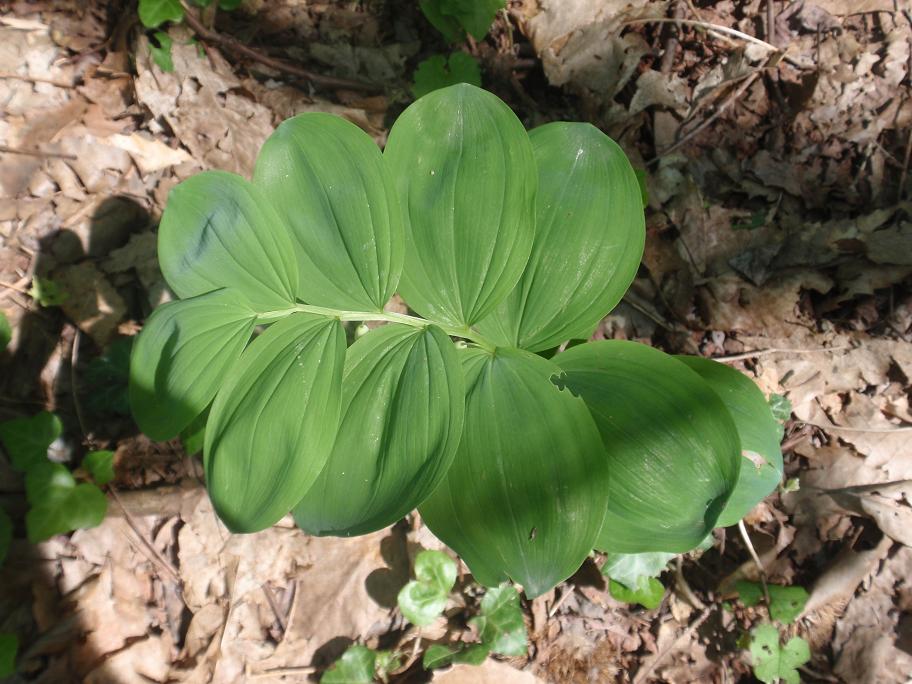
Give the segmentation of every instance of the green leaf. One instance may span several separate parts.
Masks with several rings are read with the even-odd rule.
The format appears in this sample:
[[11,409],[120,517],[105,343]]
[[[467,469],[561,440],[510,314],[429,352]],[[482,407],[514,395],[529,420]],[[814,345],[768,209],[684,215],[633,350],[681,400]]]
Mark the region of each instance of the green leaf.
[[356,645],[348,648],[339,660],[321,676],[320,684],[371,684],[374,680],[374,675],[376,660],[376,653],[367,647]]
[[608,480],[607,463],[596,428],[582,401],[555,388],[549,378],[560,371],[553,363],[525,351],[503,348],[492,354],[471,348],[462,352],[467,391],[465,427],[457,456],[444,481],[420,507],[421,515],[431,531],[465,560],[478,583],[492,587],[509,578],[522,584],[527,597],[537,597],[574,573],[590,553],[602,524]]
[[443,11],[447,4],[447,0],[420,0],[419,4],[423,13],[430,23],[443,35],[447,42],[452,43],[462,40],[465,36],[464,31],[458,19],[454,16]]
[[608,554],[606,561],[600,570],[602,574],[629,588],[637,588],[643,578],[656,578],[663,572],[668,563],[676,554],[655,552],[653,553],[623,554],[616,553]]
[[458,51],[448,55],[434,55],[422,61],[418,66],[414,74],[414,83],[411,91],[416,99],[436,90],[460,83],[466,83],[481,87],[481,73],[479,65],[476,59],[465,52]]
[[14,419],[0,423],[0,438],[9,457],[13,468],[20,472],[26,472],[33,464],[45,462],[47,456],[48,447],[62,434],[62,423],[56,415],[48,412],[41,412],[29,418]]
[[450,42],[454,42],[462,38],[462,29],[473,36],[477,40],[482,40],[487,33],[498,11],[505,6],[505,0],[471,0],[467,2],[463,0],[423,0],[420,4],[422,11],[428,19]]
[[12,538],[12,523],[8,515],[4,509],[0,508],[0,566],[2,566],[8,553]]
[[453,657],[458,651],[439,644],[435,644],[428,647],[423,656],[422,661],[422,667],[427,670],[444,667],[448,665],[453,661]]
[[61,464],[47,461],[31,466],[26,474],[26,494],[31,507],[26,516],[26,528],[29,541],[34,543],[77,529],[94,527],[102,523],[107,509],[107,498],[96,485],[87,483],[77,484],[69,470]]
[[3,352],[7,348],[12,337],[12,330],[7,316],[0,310],[0,352]]
[[648,175],[645,169],[641,168],[634,169],[634,170],[640,190],[642,204],[644,208],[648,206],[649,201],[648,184]]
[[61,289],[59,285],[50,279],[34,276],[28,293],[40,306],[45,307],[59,306],[68,299],[68,293]]
[[379,311],[396,290],[402,268],[404,244],[403,214],[393,181],[386,170],[380,150],[374,141],[356,125],[340,117],[323,113],[305,113],[287,120],[280,125],[264,144],[257,159],[253,182],[289,229],[299,266],[298,297],[311,304],[353,310]]
[[418,626],[426,626],[432,623],[445,608],[449,593],[455,583],[457,575],[457,564],[445,553],[438,551],[422,551],[416,556],[415,565],[416,580],[409,581],[398,594],[398,605],[406,619]]
[[380,327],[354,342],[347,356],[342,395],[342,421],[332,453],[320,476],[293,511],[299,527],[312,534],[350,536],[377,530],[392,524],[420,504],[442,480],[453,461],[463,431],[464,389],[459,358],[450,339],[435,325],[421,329],[395,324]]
[[222,290],[185,300],[167,303],[154,311],[135,340],[131,354],[129,397],[134,417],[141,430],[154,440],[163,441],[175,437],[209,405],[227,374],[237,361],[251,336],[256,322],[256,315],[232,290]]
[[184,13],[180,0],[139,0],[139,4],[138,11],[140,20],[146,28],[155,28],[168,21],[175,22],[179,22],[183,19]]
[[107,415],[112,414],[130,416],[129,391],[130,359],[134,337],[116,339],[102,355],[92,360],[87,366],[83,375],[82,387],[91,389],[82,398],[84,407],[90,412],[96,415]]
[[546,350],[572,338],[587,338],[599,321],[613,309],[623,296],[637,272],[645,245],[645,220],[636,176],[625,154],[614,141],[590,124],[560,122],[543,125],[530,133],[539,178],[536,202],[536,233],[529,262],[519,283],[504,303],[478,327],[496,342],[538,351]]
[[651,611],[660,605],[666,589],[658,579],[651,577],[640,576],[632,586],[625,585],[613,579],[609,580],[609,592],[613,598],[624,603],[639,604]]
[[187,427],[183,429],[179,435],[185,454],[189,456],[193,456],[201,452],[204,445],[206,425],[210,411],[206,410],[192,421]]
[[204,457],[207,485],[215,510],[229,529],[235,532],[255,532],[269,527],[290,511],[313,483],[329,456],[339,422],[342,375],[345,356],[345,336],[339,320],[298,313],[274,324],[252,342],[226,376],[212,406],[205,434]]
[[386,681],[387,677],[391,671],[400,667],[403,663],[404,655],[396,651],[386,650],[375,651],[375,671],[377,675],[382,681]]
[[808,592],[801,586],[790,586],[768,585],[768,590],[770,597],[770,614],[771,618],[784,624],[792,623],[801,613],[809,597]]
[[220,171],[207,171],[190,177],[172,189],[159,227],[158,253],[161,269],[167,283],[178,296],[185,299],[223,288],[231,288],[259,313],[288,308],[295,302],[298,274],[293,245],[287,228],[260,190],[237,175]]
[[90,451],[85,457],[83,461],[83,466],[89,473],[96,484],[100,486],[104,486],[115,479],[114,460],[115,452],[107,450]]
[[763,393],[753,381],[735,369],[718,362],[698,357],[678,356],[676,358],[701,376],[718,395],[732,416],[740,440],[742,459],[738,482],[716,524],[721,527],[735,524],[765,497],[776,488],[782,478],[783,462],[780,446],[781,427],[774,417]]
[[553,382],[584,399],[601,433],[604,446],[603,459],[612,472],[607,490],[607,518],[595,546],[600,550],[623,553],[666,552],[684,553],[701,543],[714,526],[737,481],[741,458],[737,430],[724,404],[701,377],[675,358],[644,345],[625,341],[600,341],[577,346],[554,357],[554,362],[564,371]]
[[451,664],[466,664],[476,666],[482,664],[491,651],[490,646],[483,644],[467,646],[458,642],[454,648],[438,644],[430,645],[422,658],[422,666],[427,670],[445,667]]
[[0,677],[8,677],[13,675],[16,669],[15,665],[15,661],[18,648],[18,639],[16,635],[11,633],[0,633]]
[[746,607],[752,607],[758,605],[763,597],[762,586],[760,583],[743,580],[736,581],[736,589],[742,604]]
[[774,418],[781,423],[786,421],[791,417],[792,407],[791,401],[784,395],[774,393],[770,395],[768,402],[769,406]]
[[150,42],[149,47],[151,56],[153,60],[163,72],[170,73],[174,71],[174,67],[172,57],[172,40],[168,34],[159,31],[155,33],[153,37],[158,44],[158,47]]
[[519,600],[519,594],[513,586],[505,583],[497,587],[489,589],[481,600],[480,615],[468,621],[477,627],[482,642],[491,652],[508,656],[525,656],[528,648],[527,632]]
[[492,311],[510,293],[522,274],[532,247],[537,176],[531,144],[523,127],[511,110],[496,96],[466,83],[430,92],[407,108],[393,126],[384,154],[394,175],[406,214],[406,254],[399,291],[412,308],[426,318],[459,326],[472,325]]
[[774,625],[764,624],[753,629],[751,633],[750,650],[755,677],[766,684],[774,684],[781,681],[787,684],[800,684],[800,677],[797,668],[810,660],[810,650],[806,641],[799,637],[792,637],[785,646],[781,646],[779,632]]

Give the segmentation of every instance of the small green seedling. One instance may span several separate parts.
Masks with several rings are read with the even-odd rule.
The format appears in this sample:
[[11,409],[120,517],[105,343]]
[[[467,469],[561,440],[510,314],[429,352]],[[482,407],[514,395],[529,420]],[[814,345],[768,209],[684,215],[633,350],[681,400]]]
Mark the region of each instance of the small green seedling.
[[810,660],[810,651],[807,642],[799,637],[792,637],[784,646],[781,644],[779,631],[774,625],[762,624],[751,631],[750,650],[754,673],[757,678],[766,684],[774,684],[781,682],[788,684],[800,684],[800,677],[797,668]]
[[650,610],[658,607],[664,595],[665,588],[657,578],[664,570],[667,564],[676,554],[658,553],[624,554],[608,554],[606,561],[601,569],[602,574],[609,578],[609,592],[617,600],[629,603],[637,603]]
[[416,556],[414,568],[416,579],[407,583],[398,594],[398,605],[404,616],[415,625],[420,627],[430,625],[444,610],[449,594],[455,583],[457,575],[456,562],[442,551],[422,551]]
[[356,645],[348,648],[338,661],[322,675],[320,680],[321,684],[370,684],[374,681],[377,667],[378,653],[364,646]]
[[90,451],[83,460],[83,465],[90,475],[93,481],[99,486],[103,486],[109,483],[115,479],[114,462],[114,452],[107,450]]
[[35,275],[28,293],[41,307],[48,307],[59,306],[65,302],[68,297],[68,293],[61,288],[55,281]]
[[[426,526],[463,559],[492,602],[505,582],[517,582],[531,599],[575,573],[594,548],[611,554],[684,553],[702,543],[715,526],[734,524],[779,484],[782,470],[779,429],[762,392],[739,371],[707,359],[675,356],[630,341],[583,342],[618,302],[637,273],[646,238],[642,194],[636,175],[620,147],[591,124],[554,122],[528,132],[507,105],[489,92],[461,83],[434,91],[410,105],[393,125],[383,153],[366,133],[342,118],[320,113],[305,113],[282,123],[261,148],[251,181],[216,170],[195,175],[173,188],[158,231],[161,272],[178,298],[154,311],[132,347],[129,400],[139,427],[154,440],[173,439],[189,428],[202,435],[206,485],[217,514],[232,532],[262,531],[291,511],[298,526],[310,534],[350,536],[381,530],[417,508]],[[386,322],[347,344],[344,322]],[[383,308],[397,292],[416,315],[391,313]],[[485,635],[499,624],[487,610],[480,617]]]
[[[138,7],[139,18],[144,27],[148,29],[155,29],[170,24],[178,24],[184,21],[186,9],[180,0],[139,0]],[[172,72],[174,68],[171,52],[173,42],[170,36],[163,31],[155,31],[152,35],[153,41],[150,41],[150,53],[154,61],[163,72]],[[242,4],[243,0],[218,0],[217,6],[220,10],[231,11],[236,9]],[[217,0],[191,0],[191,4],[202,9],[207,8]]]
[[422,61],[418,66],[413,76],[414,80],[412,91],[414,97],[419,98],[435,90],[460,83],[466,83],[477,86],[481,86],[481,70],[475,58],[465,52],[457,51],[448,56],[442,55],[434,55]]

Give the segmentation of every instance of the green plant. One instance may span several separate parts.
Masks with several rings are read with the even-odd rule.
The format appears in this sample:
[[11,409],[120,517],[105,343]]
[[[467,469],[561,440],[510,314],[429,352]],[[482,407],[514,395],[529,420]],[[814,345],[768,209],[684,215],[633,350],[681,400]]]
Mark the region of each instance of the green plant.
[[630,603],[638,603],[648,609],[657,608],[663,598],[665,589],[658,577],[675,554],[657,552],[659,553],[609,554],[601,570],[602,574],[609,578],[609,591],[615,599]]
[[504,8],[506,0],[421,0],[420,7],[425,16],[433,26],[443,34],[447,41],[452,43],[464,39],[467,32],[477,40],[482,40],[490,27],[498,11]]
[[439,551],[422,551],[416,557],[414,568],[416,579],[407,583],[398,594],[398,605],[404,616],[415,625],[420,627],[429,625],[444,610],[449,593],[456,582],[457,570],[456,563],[444,553]]
[[[528,133],[505,104],[488,92],[463,84],[435,91],[412,104],[394,124],[383,154],[363,131],[339,117],[302,114],[281,124],[261,149],[251,182],[224,172],[201,172],[171,191],[159,230],[159,260],[166,280],[179,299],[154,311],[133,346],[129,398],[139,427],[155,440],[173,439],[208,410],[202,456],[210,497],[219,516],[234,532],[255,532],[292,511],[299,527],[312,534],[349,536],[384,528],[417,507],[428,527],[464,559],[477,581],[491,588],[513,579],[533,598],[574,573],[593,548],[613,553],[686,552],[702,542],[716,524],[734,522],[776,486],[781,468],[777,424],[761,391],[735,370],[707,360],[674,357],[632,341],[582,343],[555,355],[553,350],[569,340],[586,339],[621,298],[637,271],[645,240],[641,190],[622,149],[592,125],[553,122]],[[385,321],[346,348],[345,321]],[[419,316],[385,312],[383,307],[396,290]]]
[[[181,0],[139,0],[138,7],[139,18],[144,27],[148,29],[156,29],[170,23],[177,24],[184,21],[186,12]],[[149,47],[152,58],[162,71],[169,72],[174,70],[171,52],[173,42],[171,37],[162,30],[153,32]],[[191,4],[201,9],[213,7],[226,11],[236,10],[244,0],[190,0]]]
[[389,651],[376,651],[360,645],[355,645],[348,648],[338,661],[322,675],[320,680],[321,684],[369,684],[375,680],[375,676],[383,682],[387,681],[388,672],[398,666],[399,656]]
[[460,83],[466,83],[477,86],[481,86],[481,72],[477,61],[470,55],[464,52],[458,51],[447,56],[443,55],[434,55],[422,61],[418,66],[413,76],[414,80],[412,92],[415,97],[419,98],[435,90]]
[[787,684],[800,684],[800,678],[797,668],[810,660],[810,651],[807,642],[799,637],[793,637],[783,646],[781,642],[779,630],[772,624],[762,624],[752,629],[749,647],[755,676],[762,682],[769,684],[780,682]]

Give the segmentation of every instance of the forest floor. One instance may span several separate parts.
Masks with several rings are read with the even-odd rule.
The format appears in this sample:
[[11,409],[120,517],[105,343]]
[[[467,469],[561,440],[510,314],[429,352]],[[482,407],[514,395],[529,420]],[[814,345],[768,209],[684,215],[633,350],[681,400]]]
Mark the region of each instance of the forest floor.
[[[411,101],[410,82],[418,61],[447,47],[411,1],[251,0],[233,13],[220,12],[202,41],[183,25],[171,27],[173,72],[160,70],[131,2],[5,2],[0,12],[0,305],[13,327],[12,343],[0,358],[0,421],[52,410],[64,420],[64,436],[52,445],[55,458],[76,465],[88,447],[116,451],[107,518],[100,526],[32,545],[23,540],[24,486],[0,457],[0,502],[16,521],[12,550],[0,574],[0,629],[20,635],[19,681],[158,682],[314,681],[352,642],[410,651],[415,642],[394,602],[417,550],[440,546],[414,516],[380,532],[352,539],[308,538],[287,521],[256,535],[230,536],[216,520],[201,483],[201,465],[177,443],[153,443],[137,432],[126,407],[125,374],[130,341],[151,309],[169,297],[156,262],[156,226],[171,187],[204,168],[248,174],[262,141],[282,119],[304,111],[331,111],[355,122],[382,144],[393,119]],[[912,19],[906,0],[511,0],[485,39],[460,45],[482,63],[484,85],[510,104],[528,128],[559,119],[591,121],[618,141],[636,166],[648,172],[647,247],[641,270],[625,300],[600,326],[595,337],[636,339],[669,351],[721,358],[792,403],[783,443],[788,487],[771,495],[746,518],[747,528],[769,583],[807,588],[811,598],[789,632],[808,640],[813,658],[800,671],[804,682],[907,682],[912,671],[912,287],[912,206],[910,199]],[[733,600],[737,579],[758,579],[758,569],[736,529],[717,530],[712,549],[683,558],[661,576],[669,591],[654,611],[613,599],[593,557],[572,579],[524,606],[530,637],[528,656],[428,672],[415,661],[392,682],[754,682],[743,636],[763,615]],[[478,593],[462,581],[443,619],[422,633],[424,641],[472,639],[466,619]],[[275,68],[240,51],[236,41],[293,68]]]

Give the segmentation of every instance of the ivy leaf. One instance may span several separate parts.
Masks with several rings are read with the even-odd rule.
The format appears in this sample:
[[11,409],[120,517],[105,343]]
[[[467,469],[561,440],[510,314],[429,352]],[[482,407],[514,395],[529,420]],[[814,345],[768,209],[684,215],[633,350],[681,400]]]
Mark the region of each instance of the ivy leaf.
[[14,419],[0,423],[0,438],[15,470],[22,472],[27,471],[32,465],[44,462],[47,457],[48,448],[62,433],[62,423],[56,415],[48,412],[42,412],[29,418]]
[[170,36],[163,32],[159,31],[152,36],[158,44],[157,46],[150,42],[149,47],[151,56],[153,60],[163,72],[170,73],[174,71],[174,66],[172,58],[172,48],[173,42]]
[[2,566],[8,553],[12,538],[12,522],[4,509],[0,508],[0,566]]
[[96,485],[88,483],[77,484],[69,470],[60,463],[45,462],[31,466],[26,474],[26,494],[31,507],[26,516],[26,528],[29,541],[34,543],[77,529],[95,527],[101,523],[107,510],[107,498]]
[[415,558],[415,572],[416,580],[409,581],[398,594],[398,605],[403,614],[409,621],[418,626],[426,626],[432,623],[445,608],[449,593],[456,581],[457,571],[456,563],[446,553],[430,550],[420,552]]
[[422,61],[418,66],[414,74],[414,81],[412,92],[415,98],[419,98],[435,90],[460,83],[466,83],[481,87],[481,73],[479,65],[476,59],[465,52],[457,51],[448,56],[442,55],[434,55]]
[[792,407],[791,401],[784,395],[774,393],[770,395],[768,402],[770,409],[775,419],[780,422],[785,422],[791,417]]
[[753,629],[751,633],[750,650],[755,677],[766,684],[774,684],[781,681],[787,684],[800,684],[800,677],[797,668],[810,660],[810,650],[806,641],[799,637],[793,637],[782,647],[778,628],[770,624],[763,624]]
[[95,483],[99,486],[104,486],[115,479],[114,460],[115,452],[107,450],[90,451],[83,460],[83,467],[88,471]]
[[35,276],[32,281],[28,294],[43,307],[59,306],[68,299],[68,293],[61,289],[59,285],[51,279]]
[[482,642],[491,652],[508,656],[524,656],[527,651],[527,632],[519,600],[519,595],[515,588],[507,582],[498,587],[489,589],[482,598],[479,615],[468,622],[477,627]]
[[92,388],[83,398],[85,408],[96,415],[105,415],[112,414],[130,416],[129,393],[129,378],[130,358],[134,337],[116,339],[102,355],[94,359],[87,365],[83,377],[83,387]]
[[640,576],[632,586],[625,585],[613,579],[609,580],[609,592],[616,600],[632,604],[639,604],[651,611],[660,605],[666,589],[659,580],[653,577]]
[[15,663],[18,647],[18,639],[16,635],[11,633],[0,633],[0,678],[12,676],[16,672]]
[[477,644],[468,646],[463,644],[457,644],[455,648],[438,644],[434,644],[428,647],[422,659],[422,666],[426,669],[433,669],[445,667],[450,664],[465,664],[477,666],[484,662],[491,650],[489,646],[484,644]]
[[371,684],[374,680],[374,675],[376,663],[376,653],[367,647],[356,645],[348,648],[338,661],[328,670],[323,674],[320,680],[320,684]]
[[601,569],[602,574],[629,588],[638,588],[641,578],[654,578],[660,575],[675,554],[658,552],[632,554],[610,553]]
[[[809,597],[808,593],[803,587],[768,584],[767,589],[770,600],[769,612],[772,619],[787,625],[794,621],[802,611]],[[743,580],[739,580],[736,584],[736,589],[743,605],[750,607],[758,604],[762,596],[762,584]]]
[[138,11],[140,20],[146,28],[156,28],[162,24],[169,21],[174,22],[179,22],[183,19],[184,13],[180,0],[139,0],[139,4]]
[[7,316],[0,310],[0,352],[3,352],[7,348],[12,337],[12,330]]

